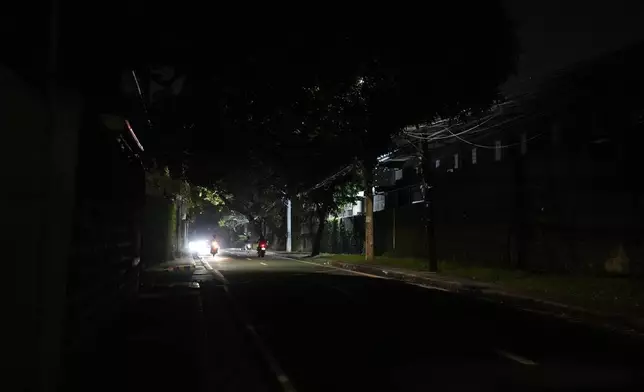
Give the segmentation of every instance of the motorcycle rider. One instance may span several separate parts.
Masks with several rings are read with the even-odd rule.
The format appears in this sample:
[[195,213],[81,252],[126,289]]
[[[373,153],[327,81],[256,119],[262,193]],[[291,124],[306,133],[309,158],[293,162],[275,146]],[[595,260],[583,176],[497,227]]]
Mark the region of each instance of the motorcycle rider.
[[250,233],[246,233],[244,244],[244,249],[249,251],[252,249],[251,246],[251,238]]
[[261,235],[260,236],[258,242],[257,250],[259,251],[262,245],[266,248],[267,246],[267,241],[264,236],[263,234]]
[[217,242],[217,235],[215,234],[212,235],[211,246],[211,254],[214,256],[217,252],[218,254],[218,248],[219,246]]

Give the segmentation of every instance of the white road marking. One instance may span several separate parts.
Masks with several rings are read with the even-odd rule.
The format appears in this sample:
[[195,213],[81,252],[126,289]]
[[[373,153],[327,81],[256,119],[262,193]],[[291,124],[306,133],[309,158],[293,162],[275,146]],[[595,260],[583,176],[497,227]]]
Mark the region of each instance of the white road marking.
[[202,261],[203,264],[205,268],[217,277],[224,285],[228,285],[228,282],[224,275],[219,271],[218,270],[213,268],[207,261]]
[[201,260],[204,267],[209,271],[213,271],[213,267],[209,264],[210,263],[204,260]]
[[414,283],[404,282],[406,283],[420,287],[426,289],[436,290],[446,292],[452,292],[451,290],[436,286],[427,285],[419,283]]
[[502,350],[497,349],[496,352],[500,355],[507,358],[517,362],[521,364],[529,366],[533,366],[537,365],[537,363],[533,361],[515,354]]
[[283,391],[288,392],[295,392],[296,390],[288,377],[282,369],[279,363],[276,359],[268,349],[258,334],[253,326],[247,323],[246,328],[255,342],[256,346],[257,346],[267,362],[281,385]]
[[225,277],[219,270],[215,269],[214,268],[211,272],[215,274],[224,284],[225,285],[227,286],[229,283],[227,279]]
[[267,266],[267,264],[263,262],[260,262],[261,265]]
[[288,377],[275,357],[264,343],[255,329],[247,320],[243,312],[237,305],[229,289],[229,282],[222,273],[205,262],[204,261],[205,266],[207,264],[211,273],[217,276],[223,283],[223,287],[225,292],[236,309],[238,315],[242,320],[248,332],[267,363],[280,384],[281,388],[284,392],[296,392],[296,390]]

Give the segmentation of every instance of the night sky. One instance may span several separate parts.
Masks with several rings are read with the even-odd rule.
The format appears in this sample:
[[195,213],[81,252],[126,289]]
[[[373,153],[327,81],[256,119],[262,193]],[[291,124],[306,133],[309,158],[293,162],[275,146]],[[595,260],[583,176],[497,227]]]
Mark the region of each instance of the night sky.
[[[599,54],[614,50],[639,40],[644,40],[644,0],[503,0],[510,15],[519,25],[518,33],[523,52],[520,57],[517,76],[511,78],[504,87],[505,91],[511,93],[528,89],[546,74],[576,62],[593,57]],[[28,67],[40,70],[43,66],[48,40],[43,38],[48,36],[48,18],[45,12],[36,16],[31,14],[31,9],[27,4],[14,11],[0,13],[0,31],[2,35],[3,52],[0,56],[2,62],[17,68]],[[20,35],[21,40],[10,39]]]
[[520,57],[518,67],[518,75],[510,79],[503,88],[507,93],[521,92],[551,72],[579,61],[591,58],[603,53],[618,49],[631,43],[644,39],[644,0],[604,0],[600,1],[576,0],[504,0],[511,16],[519,25],[518,33],[523,53]]

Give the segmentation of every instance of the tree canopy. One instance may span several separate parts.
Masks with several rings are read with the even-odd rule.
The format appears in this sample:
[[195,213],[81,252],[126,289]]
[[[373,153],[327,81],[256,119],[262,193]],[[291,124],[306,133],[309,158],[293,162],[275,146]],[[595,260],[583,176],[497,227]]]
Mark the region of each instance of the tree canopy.
[[[62,50],[69,78],[93,80],[96,74],[110,70],[131,71],[140,77],[131,93],[142,102],[137,126],[143,129],[148,152],[174,173],[180,166],[192,183],[214,188],[225,203],[252,220],[265,214],[272,201],[300,195],[349,165],[357,165],[368,178],[377,156],[390,148],[391,138],[407,125],[484,109],[496,99],[499,86],[515,68],[518,46],[511,21],[506,16],[500,1],[470,2],[460,0],[378,8],[371,5],[346,6],[305,14],[271,4],[269,10],[228,5],[206,12],[201,5],[151,8],[140,2],[131,2],[111,18],[74,20],[73,27],[94,32],[97,49],[115,54],[92,70],[80,65],[92,51]],[[336,180],[333,186],[317,188],[309,197],[326,212],[333,210],[335,188],[352,182]],[[170,76],[154,83],[152,75],[165,66],[171,68]],[[152,83],[162,84],[169,93],[150,96]],[[103,89],[111,88],[114,76],[99,81]],[[108,28],[117,20],[128,29]],[[76,39],[69,31],[65,35],[68,44]]]

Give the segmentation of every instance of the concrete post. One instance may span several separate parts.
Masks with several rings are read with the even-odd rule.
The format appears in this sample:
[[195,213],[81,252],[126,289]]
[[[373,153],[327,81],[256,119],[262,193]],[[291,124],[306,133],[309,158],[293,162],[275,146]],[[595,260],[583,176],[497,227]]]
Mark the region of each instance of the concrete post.
[[286,216],[287,222],[287,230],[286,247],[286,251],[291,253],[292,249],[292,207],[290,198],[287,202],[287,212]]
[[373,208],[373,166],[365,166],[364,170],[365,182],[365,189],[364,193],[365,199],[365,261],[374,261],[374,223],[373,219],[374,215]]

